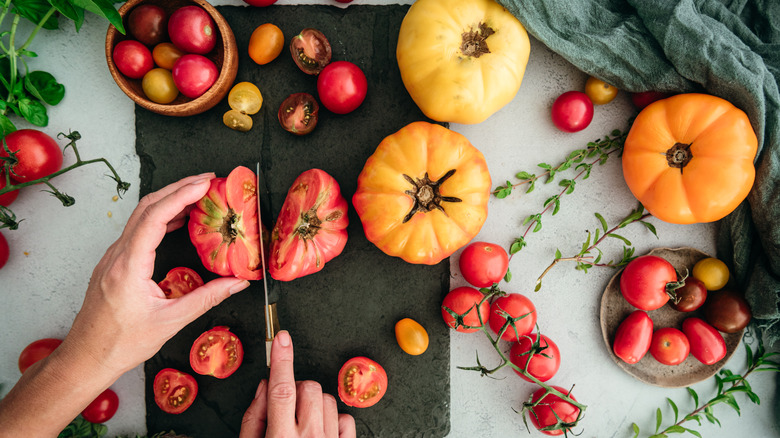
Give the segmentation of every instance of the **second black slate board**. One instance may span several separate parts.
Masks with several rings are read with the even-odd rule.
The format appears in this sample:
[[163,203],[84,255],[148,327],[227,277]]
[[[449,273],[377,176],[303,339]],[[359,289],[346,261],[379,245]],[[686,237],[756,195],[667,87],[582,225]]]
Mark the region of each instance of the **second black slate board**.
[[[137,152],[141,159],[141,195],[148,193],[186,176],[212,170],[223,177],[240,164],[254,170],[259,159],[268,188],[263,216],[271,228],[290,185],[301,172],[317,166],[338,180],[345,198],[350,202],[361,167],[383,138],[411,122],[425,119],[403,87],[394,56],[399,26],[409,6],[351,6],[345,9],[326,6],[219,7],[235,33],[239,51],[238,81],[254,82],[265,97],[261,111],[253,116],[254,128],[248,133],[235,132],[222,125],[222,114],[229,109],[225,100],[206,113],[186,118],[164,117],[136,107]],[[316,274],[285,283],[269,280],[272,298],[278,302],[280,325],[291,332],[295,349],[295,378],[319,380],[325,392],[337,394],[337,371],[346,360],[357,355],[368,356],[383,365],[389,376],[388,393],[377,405],[366,409],[352,409],[339,402],[339,410],[355,416],[359,436],[393,437],[412,436],[441,437],[449,433],[449,333],[440,316],[440,304],[449,287],[449,261],[432,266],[412,265],[386,255],[365,239],[360,221],[350,204],[349,240],[343,253]],[[238,436],[241,419],[254,394],[259,380],[268,376],[265,362],[262,282],[254,282],[249,289],[233,296],[181,331],[145,366],[148,432],[171,430],[191,436],[213,438]],[[319,124],[312,134],[300,138],[281,129],[275,116],[280,104],[290,93],[307,92],[316,96],[316,77],[306,75],[295,66],[286,47],[273,63],[260,67],[247,56],[247,44],[252,31],[267,21],[281,27],[287,41],[305,27],[319,28],[330,40],[334,59],[355,62],[366,74],[369,85],[368,96],[360,108],[348,115],[335,115],[321,107]],[[201,333],[218,325],[228,326],[242,340],[245,350],[244,364],[234,375],[224,380],[195,375],[200,391],[193,406],[181,415],[164,414],[153,401],[152,382],[158,371],[169,366],[193,374],[187,357],[192,343]],[[157,253],[155,280],[160,281],[169,269],[180,265],[195,268],[207,281],[216,277],[202,267],[184,229],[168,234]],[[405,316],[415,319],[429,331],[430,345],[427,353],[414,357],[401,352],[394,339],[394,323]]]

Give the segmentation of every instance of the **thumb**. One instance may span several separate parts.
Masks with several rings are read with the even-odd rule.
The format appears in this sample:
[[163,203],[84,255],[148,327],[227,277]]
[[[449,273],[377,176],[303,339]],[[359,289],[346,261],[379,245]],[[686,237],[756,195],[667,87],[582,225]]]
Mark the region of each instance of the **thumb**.
[[183,296],[176,299],[175,310],[172,318],[180,321],[183,326],[193,321],[223,301],[230,296],[245,289],[250,285],[249,281],[240,279],[233,277],[223,277],[211,281]]

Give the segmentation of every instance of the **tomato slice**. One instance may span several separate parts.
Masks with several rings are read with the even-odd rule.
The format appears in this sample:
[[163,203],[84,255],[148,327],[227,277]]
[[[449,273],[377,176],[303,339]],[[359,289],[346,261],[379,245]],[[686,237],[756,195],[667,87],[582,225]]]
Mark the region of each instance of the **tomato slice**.
[[366,408],[374,405],[386,394],[388,382],[387,375],[383,367],[376,362],[366,357],[354,357],[346,362],[342,367],[338,376],[339,382],[338,395],[342,402],[349,406],[360,408]]
[[187,267],[175,267],[168,272],[165,278],[158,284],[164,293],[166,297],[171,299],[180,297],[203,285],[204,282],[198,273]]
[[172,368],[165,368],[156,375],[153,385],[153,391],[156,404],[166,413],[175,414],[180,414],[189,408],[195,400],[198,390],[198,385],[194,378],[190,375]]
[[209,375],[221,379],[227,378],[239,368],[243,360],[243,345],[236,335],[229,331],[229,327],[219,326],[205,332],[194,342],[189,355],[190,365],[195,372],[202,375]]

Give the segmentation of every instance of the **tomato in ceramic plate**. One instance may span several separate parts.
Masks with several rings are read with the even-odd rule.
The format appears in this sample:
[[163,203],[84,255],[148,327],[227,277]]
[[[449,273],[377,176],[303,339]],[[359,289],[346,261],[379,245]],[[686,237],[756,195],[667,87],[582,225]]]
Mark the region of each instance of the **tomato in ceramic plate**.
[[63,154],[58,145],[52,137],[40,131],[33,129],[21,129],[8,134],[3,140],[5,145],[0,148],[0,157],[8,157],[10,152],[15,155],[17,162],[10,166],[11,179],[20,182],[27,182],[48,176],[60,170],[63,163]]
[[613,346],[613,353],[628,364],[634,364],[640,361],[648,351],[651,345],[653,333],[653,322],[646,312],[639,310],[633,312],[621,322],[617,329]]
[[675,291],[676,299],[670,302],[670,304],[674,309],[683,312],[691,312],[701,307],[707,298],[708,294],[705,284],[693,277],[689,277],[685,279],[685,284]]
[[[557,372],[560,367],[561,358],[558,346],[548,337],[544,335],[531,334],[531,335],[521,337],[519,341],[512,346],[510,352],[510,361],[516,366],[524,370],[532,376],[541,381],[545,382],[552,378]],[[513,370],[524,379],[530,382],[533,381],[520,372]]]
[[169,70],[172,70],[176,62],[179,58],[185,54],[183,51],[171,43],[167,42],[163,42],[155,46],[152,52],[152,56],[155,64],[159,67]]
[[725,342],[721,334],[713,327],[700,318],[691,317],[684,320],[682,326],[682,330],[688,339],[690,344],[690,353],[698,360],[706,365],[712,365],[724,358],[727,352]]
[[92,423],[98,424],[103,423],[111,419],[117,412],[119,404],[119,399],[117,395],[113,390],[109,388],[104,391],[83,410],[81,414],[84,419]]
[[733,289],[723,289],[723,290],[712,292],[704,306],[704,319],[717,329],[725,333],[735,333],[740,331],[748,325],[752,317],[752,312],[747,302],[741,293]]
[[157,284],[164,293],[166,297],[171,299],[181,297],[203,285],[204,282],[198,273],[187,267],[175,267],[169,271],[164,279]]
[[305,28],[297,35],[292,38],[290,45],[290,49],[292,57],[296,65],[305,73],[312,75],[316,75],[320,73],[326,65],[330,64],[332,53],[331,45],[328,40],[321,31],[311,28]]
[[342,402],[349,406],[360,408],[364,408],[372,406],[379,402],[386,393],[388,385],[388,379],[387,374],[383,367],[376,362],[366,357],[354,357],[346,362],[339,371],[338,378],[338,395]]
[[316,100],[311,94],[305,93],[296,93],[287,97],[280,106],[278,113],[278,120],[282,127],[289,132],[298,135],[306,135],[313,131],[317,124],[319,112],[319,106]]
[[395,326],[395,333],[397,342],[403,351],[411,355],[419,355],[423,353],[427,350],[429,343],[429,337],[427,332],[423,326],[416,321],[410,318],[405,318],[398,321]]
[[[19,194],[19,189],[0,195],[0,206],[8,207],[16,200]],[[7,185],[7,180],[6,176],[4,172],[0,172],[0,190],[4,189]],[[10,184],[13,185],[14,181],[10,179]]]
[[250,36],[248,47],[248,52],[251,59],[256,63],[260,65],[265,65],[276,59],[284,48],[285,42],[283,33],[279,27],[271,23],[266,23],[257,27]]
[[0,232],[0,269],[2,269],[8,261],[10,257],[10,249],[6,239],[4,235]]
[[318,272],[323,269],[324,265],[342,252],[346,244],[348,236],[346,228],[348,224],[347,203],[341,194],[338,182],[330,175],[319,169],[310,169],[299,175],[289,189],[271,236],[269,270],[270,276],[277,280],[288,281]]
[[639,309],[649,311],[655,310],[661,307],[671,298],[675,298],[675,291],[685,283],[678,282],[676,270],[669,262],[662,258],[654,255],[645,255],[636,258],[627,264],[620,277],[620,291],[624,298],[633,306]]
[[204,55],[208,53],[215,47],[217,38],[218,31],[212,18],[204,9],[198,6],[192,5],[178,8],[171,15],[168,22],[168,32],[171,42],[180,49],[188,53]]
[[579,91],[569,91],[560,95],[553,103],[551,113],[553,123],[561,130],[567,132],[575,132],[583,130],[589,125],[592,120],[594,112],[593,104],[587,94]]
[[726,264],[722,261],[716,258],[708,257],[697,262],[692,269],[692,275],[703,283],[707,290],[714,291],[721,289],[727,284],[730,276],[729,270]]
[[183,94],[188,97],[194,99],[205,93],[217,80],[219,73],[215,64],[210,60],[203,56],[195,54],[185,54],[175,64],[172,71],[173,79],[177,89]]
[[367,79],[362,70],[355,64],[345,61],[337,61],[329,64],[318,74],[317,87],[319,99],[326,108],[335,114],[346,114],[355,110],[363,103],[367,93]]
[[450,291],[443,300],[441,308],[444,321],[450,328],[454,328],[457,332],[470,333],[479,330],[488,319],[490,310],[490,303],[485,299],[485,295],[478,290],[471,287],[459,287]]
[[465,280],[475,287],[491,287],[494,283],[498,283],[505,277],[508,267],[508,256],[506,250],[498,245],[486,242],[473,242],[464,249],[459,259],[459,268]]
[[536,309],[531,300],[521,294],[515,293],[511,293],[498,298],[492,303],[490,310],[489,325],[495,334],[499,334],[509,319],[516,319],[506,327],[506,331],[502,334],[501,339],[508,341],[516,341],[532,332],[536,324],[537,318],[537,314]]
[[262,7],[266,7],[276,3],[277,0],[243,0],[248,4],[253,6]]
[[[33,364],[49,356],[62,342],[62,340],[53,338],[44,338],[33,342],[26,346],[20,354],[18,361],[18,366],[21,373],[23,373]],[[0,241],[3,240],[1,233],[0,235]],[[0,255],[1,257],[2,250],[0,250]]]
[[198,337],[191,347],[189,358],[192,369],[197,373],[203,375],[209,375],[221,379],[229,377],[239,368],[243,360],[244,353],[242,343],[234,333],[230,332],[228,327],[219,326],[206,331]]
[[114,48],[112,56],[114,63],[119,71],[124,75],[132,79],[140,79],[150,70],[154,67],[152,55],[150,51],[146,46],[139,42],[134,40],[125,40],[118,43]]
[[242,279],[253,280],[261,279],[263,275],[259,250],[260,246],[258,226],[256,177],[254,172],[243,166],[238,166],[225,178],[215,178],[211,180],[211,187],[205,196],[197,202],[191,211],[188,225],[189,235],[204,266],[210,271],[223,276],[235,276]]
[[637,109],[641,110],[656,101],[669,97],[671,94],[662,92],[654,91],[646,91],[644,92],[637,92],[631,94],[631,98],[632,102]]
[[148,46],[153,46],[163,41],[167,36],[167,14],[163,8],[157,5],[149,4],[142,4],[137,6],[128,14],[127,21],[127,31],[137,40]]
[[666,327],[656,330],[653,334],[649,352],[659,362],[666,365],[677,365],[685,361],[689,354],[690,350],[690,344],[688,339],[682,331],[672,327]]
[[198,385],[194,378],[188,374],[172,368],[165,368],[158,372],[153,383],[153,392],[155,401],[159,408],[168,414],[180,414],[189,408],[196,398],[198,391]]
[[585,88],[585,92],[594,105],[603,105],[609,103],[616,97],[618,90],[616,87],[597,78],[590,76],[586,82]]
[[[532,394],[529,404],[531,404],[528,416],[534,426],[544,434],[552,436],[562,435],[566,432],[570,432],[571,425],[576,422],[580,414],[580,409],[574,405],[554,394],[550,393],[544,388],[540,388]],[[576,401],[569,391],[559,386],[552,386],[552,388]]]
[[171,71],[161,68],[154,68],[145,74],[142,80],[142,88],[144,93],[148,99],[156,103],[163,104],[171,103],[175,100],[179,93],[174,81]]

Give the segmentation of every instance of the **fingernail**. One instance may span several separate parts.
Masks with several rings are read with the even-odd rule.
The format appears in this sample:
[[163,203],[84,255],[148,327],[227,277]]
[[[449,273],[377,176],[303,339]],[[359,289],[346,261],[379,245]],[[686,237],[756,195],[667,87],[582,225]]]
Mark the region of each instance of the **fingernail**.
[[190,183],[190,184],[195,186],[203,184],[210,181],[211,178],[209,177],[205,177],[197,179],[196,180]]
[[232,295],[241,291],[245,289],[250,285],[249,281],[245,280],[241,280],[233,285],[229,288],[229,293]]
[[255,398],[259,398],[261,394],[261,393],[265,388],[266,384],[266,380],[261,380],[256,391]]
[[291,338],[289,334],[286,330],[282,330],[277,333],[276,338],[278,339],[280,346],[285,347],[289,347],[291,344]]

